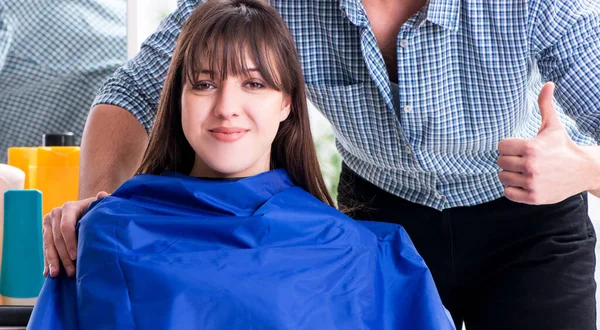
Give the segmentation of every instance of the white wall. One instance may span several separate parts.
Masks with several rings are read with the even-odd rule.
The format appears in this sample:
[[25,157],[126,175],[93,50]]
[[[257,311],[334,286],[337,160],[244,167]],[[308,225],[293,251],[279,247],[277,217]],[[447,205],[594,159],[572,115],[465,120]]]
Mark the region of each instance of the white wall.
[[167,14],[175,10],[177,6],[177,0],[127,0],[128,4],[128,56],[131,58],[139,51],[141,44],[151,33],[155,31],[162,18]]

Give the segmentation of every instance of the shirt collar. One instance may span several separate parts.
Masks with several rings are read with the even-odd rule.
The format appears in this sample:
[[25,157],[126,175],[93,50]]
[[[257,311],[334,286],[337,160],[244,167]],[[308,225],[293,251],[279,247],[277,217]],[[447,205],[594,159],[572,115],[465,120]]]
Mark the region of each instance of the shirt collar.
[[[427,20],[442,27],[452,31],[457,31],[459,24],[460,0],[430,0],[428,5],[427,16]],[[368,26],[368,20],[362,4],[362,0],[340,0],[340,8],[346,15],[351,22],[360,27]]]
[[368,24],[368,19],[363,7],[362,0],[340,0],[340,8],[342,11],[353,24],[359,27],[366,27]]
[[451,31],[457,31],[459,26],[460,8],[460,0],[430,0],[428,7],[427,14],[427,20],[431,21],[431,22]]

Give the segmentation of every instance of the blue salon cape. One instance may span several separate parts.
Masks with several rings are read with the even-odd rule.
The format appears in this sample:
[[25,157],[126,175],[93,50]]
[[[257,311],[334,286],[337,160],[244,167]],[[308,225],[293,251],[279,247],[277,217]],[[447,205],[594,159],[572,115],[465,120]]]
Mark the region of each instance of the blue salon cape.
[[393,224],[355,221],[323,203],[293,183],[285,170],[275,170],[235,181],[205,180],[173,173],[161,175],[139,175],[126,182],[112,195],[94,203],[80,222],[76,280],[63,275],[46,281],[33,312],[28,329],[321,329],[387,329],[434,330],[455,329],[451,319],[442,304],[429,271],[402,227]]

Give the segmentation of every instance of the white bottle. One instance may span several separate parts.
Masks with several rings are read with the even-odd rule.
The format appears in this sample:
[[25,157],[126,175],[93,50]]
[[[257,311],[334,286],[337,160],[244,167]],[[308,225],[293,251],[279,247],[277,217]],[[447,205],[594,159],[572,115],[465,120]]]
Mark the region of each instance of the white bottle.
[[[0,268],[1,270],[2,260],[3,234],[4,228],[4,193],[8,190],[19,190],[24,188],[25,174],[23,171],[18,168],[8,165],[4,164],[0,164]],[[0,296],[0,306],[3,302],[2,296]]]

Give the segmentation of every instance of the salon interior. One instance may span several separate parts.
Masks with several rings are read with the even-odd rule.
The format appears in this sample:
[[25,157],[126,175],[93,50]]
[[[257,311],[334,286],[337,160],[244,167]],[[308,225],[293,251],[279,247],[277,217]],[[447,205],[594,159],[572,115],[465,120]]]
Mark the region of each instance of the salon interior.
[[[101,84],[115,70],[136,54],[145,38],[157,28],[163,18],[177,8],[177,0],[99,0],[97,7],[79,9],[88,16],[73,18],[71,5],[23,11],[14,8],[21,0],[0,0],[0,113],[7,111],[20,111],[24,113],[13,122],[7,122],[0,116],[0,163],[0,329],[25,329],[40,290],[45,280],[43,276],[42,217],[54,208],[78,199],[80,142],[88,111]],[[320,160],[329,187],[337,180],[340,163],[333,139],[333,133],[327,121],[311,106],[311,118]],[[74,80],[69,82],[69,88],[62,86],[60,80],[69,74],[69,70],[76,70],[82,75],[89,77],[90,86]],[[590,195],[590,216],[599,229],[600,220],[600,201]],[[70,88],[73,96],[60,99],[53,97],[59,93],[67,93]],[[29,57],[29,63],[18,63],[19,57]],[[48,84],[61,85],[42,93]],[[28,29],[22,26],[41,25]],[[32,62],[42,63],[37,67]],[[84,3],[91,1],[74,1]]]

